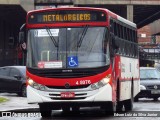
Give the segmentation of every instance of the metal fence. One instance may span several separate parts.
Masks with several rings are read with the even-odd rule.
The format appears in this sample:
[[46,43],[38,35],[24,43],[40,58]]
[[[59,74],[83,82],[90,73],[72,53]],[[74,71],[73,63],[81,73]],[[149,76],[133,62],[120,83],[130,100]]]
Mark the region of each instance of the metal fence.
[[144,48],[146,49],[139,50],[139,55],[140,59],[151,60],[159,60],[160,58],[160,49],[158,48]]

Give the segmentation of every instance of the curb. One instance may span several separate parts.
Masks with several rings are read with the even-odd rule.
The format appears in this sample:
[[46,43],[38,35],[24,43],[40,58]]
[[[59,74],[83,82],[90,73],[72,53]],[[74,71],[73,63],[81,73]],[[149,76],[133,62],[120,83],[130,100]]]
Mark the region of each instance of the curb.
[[1,111],[0,109],[0,112],[39,112],[39,108],[25,108],[21,109],[15,109],[7,110]]

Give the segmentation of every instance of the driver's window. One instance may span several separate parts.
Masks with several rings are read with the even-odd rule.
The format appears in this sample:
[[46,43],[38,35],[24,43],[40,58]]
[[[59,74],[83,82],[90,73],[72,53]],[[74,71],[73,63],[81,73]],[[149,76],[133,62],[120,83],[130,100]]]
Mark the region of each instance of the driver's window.
[[20,72],[17,70],[13,68],[11,68],[10,73],[11,78],[12,77],[16,76],[14,75],[20,76]]

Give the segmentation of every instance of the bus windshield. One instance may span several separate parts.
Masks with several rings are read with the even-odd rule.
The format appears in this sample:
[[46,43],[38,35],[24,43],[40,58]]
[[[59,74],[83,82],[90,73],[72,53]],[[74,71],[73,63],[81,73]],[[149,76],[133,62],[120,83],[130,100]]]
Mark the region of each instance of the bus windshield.
[[107,35],[108,31],[106,27],[99,27],[83,26],[83,27],[53,28],[48,28],[48,27],[41,29],[30,29],[28,32],[28,41],[27,66],[29,67],[46,68],[50,68],[55,69],[60,68],[64,69],[65,68],[78,68],[101,67],[107,65],[109,65],[110,61],[109,54],[109,47]]

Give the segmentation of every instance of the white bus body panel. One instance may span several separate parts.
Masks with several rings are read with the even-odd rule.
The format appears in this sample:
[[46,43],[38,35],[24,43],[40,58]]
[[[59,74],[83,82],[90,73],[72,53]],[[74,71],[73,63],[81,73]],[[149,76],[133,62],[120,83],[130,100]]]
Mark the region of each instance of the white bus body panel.
[[132,77],[133,79],[137,79],[138,80],[133,80],[134,92],[133,91],[135,97],[139,92],[140,90],[139,70],[139,60],[137,59],[124,57],[120,57],[120,69],[121,73],[120,92],[120,98],[121,102],[123,100],[130,99],[131,97],[131,91]]
[[[70,92],[74,92],[76,93],[74,94],[81,93],[86,93],[86,95],[80,96],[74,96],[77,97],[85,97],[85,99],[75,100],[63,100],[65,99],[61,100],[62,99],[58,100],[50,99],[56,96],[53,96],[49,95],[52,94],[58,94],[59,96],[56,98],[60,98],[60,94],[61,94],[62,90],[57,90],[57,89],[55,90],[53,89],[49,91],[43,91],[37,90],[31,87],[32,86],[27,86],[27,97],[28,103],[36,103],[53,102],[58,102],[60,101],[71,102],[75,101],[73,102],[79,101],[77,102],[83,101],[94,102],[98,101],[96,102],[104,101],[102,102],[107,101],[112,101],[112,88],[110,84],[108,84],[99,89],[87,91],[82,89],[77,90],[76,88],[76,91],[75,91],[72,89],[68,90],[67,88],[66,93],[67,91]],[[63,90],[64,92],[64,89]]]

